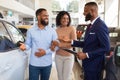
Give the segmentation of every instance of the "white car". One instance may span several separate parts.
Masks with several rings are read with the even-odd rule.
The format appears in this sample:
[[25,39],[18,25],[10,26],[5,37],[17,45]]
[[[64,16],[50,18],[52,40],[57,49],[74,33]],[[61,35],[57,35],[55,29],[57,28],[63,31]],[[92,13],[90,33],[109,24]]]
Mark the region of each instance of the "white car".
[[23,80],[25,79],[24,74],[25,76],[25,70],[27,66],[28,58],[28,57],[27,53],[24,52],[19,49],[19,45],[18,44],[20,41],[23,42],[25,41],[25,39],[22,33],[12,24],[0,18],[0,80]]

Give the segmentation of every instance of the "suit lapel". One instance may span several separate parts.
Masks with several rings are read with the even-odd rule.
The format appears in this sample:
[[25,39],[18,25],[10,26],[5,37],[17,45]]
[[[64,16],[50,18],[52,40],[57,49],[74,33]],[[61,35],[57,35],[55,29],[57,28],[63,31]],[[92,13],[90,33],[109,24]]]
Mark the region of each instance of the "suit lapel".
[[91,30],[93,30],[95,26],[96,26],[100,19],[99,17],[92,25],[91,29],[90,30],[86,30],[85,35],[84,41],[85,39],[86,41],[89,35]]
[[91,29],[86,31],[85,36],[85,41],[88,37],[90,32],[93,28],[93,25]]

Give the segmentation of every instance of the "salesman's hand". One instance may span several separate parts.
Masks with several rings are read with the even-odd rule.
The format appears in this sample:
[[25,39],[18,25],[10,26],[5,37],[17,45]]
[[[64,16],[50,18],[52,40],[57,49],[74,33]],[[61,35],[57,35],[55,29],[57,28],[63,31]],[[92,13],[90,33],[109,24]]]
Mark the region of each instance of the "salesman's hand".
[[41,49],[37,49],[40,51],[36,52],[35,51],[35,56],[40,57],[45,55],[46,54],[45,50]]
[[26,47],[24,43],[20,43],[20,47],[19,47],[22,51],[26,50]]
[[76,56],[77,58],[83,60],[87,58],[87,57],[86,53],[80,52],[78,52]]
[[109,56],[106,56],[107,61],[108,60],[113,56],[114,52],[112,51],[110,51]]

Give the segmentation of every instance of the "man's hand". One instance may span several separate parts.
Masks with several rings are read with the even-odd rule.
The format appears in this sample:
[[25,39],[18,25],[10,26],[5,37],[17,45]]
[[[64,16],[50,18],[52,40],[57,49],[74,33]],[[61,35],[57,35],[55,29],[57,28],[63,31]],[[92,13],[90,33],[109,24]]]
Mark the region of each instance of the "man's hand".
[[20,47],[19,47],[22,51],[26,50],[26,47],[24,43],[20,43]]
[[77,58],[83,60],[87,58],[87,57],[86,53],[80,52],[78,52],[76,56]]
[[36,52],[35,51],[35,56],[40,57],[45,55],[46,54],[45,50],[41,49],[37,49],[40,51]]
[[50,46],[51,51],[55,51],[55,46],[53,45]]
[[111,50],[109,54],[111,55],[107,56],[106,57],[107,61],[108,60],[113,56],[114,52],[112,51]]
[[59,46],[59,42],[57,41],[52,41],[50,48],[52,51],[55,51],[55,47],[58,46]]

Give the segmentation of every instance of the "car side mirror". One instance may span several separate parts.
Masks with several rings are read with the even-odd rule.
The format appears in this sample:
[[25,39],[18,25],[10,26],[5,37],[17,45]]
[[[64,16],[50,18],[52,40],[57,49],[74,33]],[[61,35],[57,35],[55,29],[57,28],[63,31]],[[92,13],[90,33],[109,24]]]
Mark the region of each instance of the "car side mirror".
[[114,59],[116,66],[120,66],[120,44],[116,46],[114,55]]

